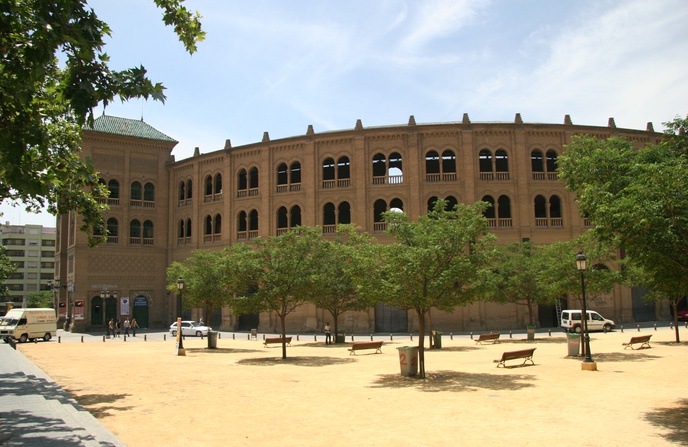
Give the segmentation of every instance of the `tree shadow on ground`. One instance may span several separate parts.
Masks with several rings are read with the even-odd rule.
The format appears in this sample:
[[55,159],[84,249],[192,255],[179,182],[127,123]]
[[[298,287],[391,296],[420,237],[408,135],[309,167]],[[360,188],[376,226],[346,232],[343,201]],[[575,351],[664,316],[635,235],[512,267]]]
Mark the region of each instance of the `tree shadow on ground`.
[[432,355],[433,353],[448,352],[467,352],[476,351],[481,349],[481,344],[476,346],[456,346],[444,347],[437,349],[432,349],[426,348],[424,353]]
[[663,437],[674,443],[682,445],[688,446],[688,430],[685,429],[688,424],[688,399],[679,399],[675,406],[667,408],[659,408],[645,414],[645,419],[655,426],[670,430]]
[[239,360],[237,363],[241,365],[254,366],[265,366],[286,365],[290,365],[308,367],[320,367],[341,364],[351,363],[357,360],[354,358],[344,358],[346,359],[330,357],[308,356],[297,356],[284,359],[280,357],[245,359]]
[[[112,412],[118,411],[116,412],[128,411],[134,408],[134,406],[127,406],[117,405],[118,402],[123,401],[128,397],[132,395],[128,394],[78,394],[80,390],[66,389],[66,391],[71,394],[78,403],[80,405],[86,409],[95,417],[99,419],[112,415]],[[101,404],[112,404],[105,406]]]
[[381,375],[370,387],[375,388],[415,388],[420,391],[433,392],[447,391],[452,392],[473,392],[482,389],[501,391],[513,391],[535,386],[533,382],[536,376],[518,374],[502,375],[470,373],[445,370],[426,373],[426,380],[421,379],[417,376],[411,377],[392,374]]
[[[649,354],[641,353],[636,351],[628,352],[630,351],[614,353],[603,353],[595,354],[593,349],[591,347],[592,356],[595,361],[606,362],[643,362],[663,358],[659,356]],[[582,359],[582,356],[577,359]]]
[[186,353],[201,354],[233,354],[248,353],[252,353],[263,352],[259,349],[247,349],[225,348],[216,348],[212,349],[204,348],[185,348]]

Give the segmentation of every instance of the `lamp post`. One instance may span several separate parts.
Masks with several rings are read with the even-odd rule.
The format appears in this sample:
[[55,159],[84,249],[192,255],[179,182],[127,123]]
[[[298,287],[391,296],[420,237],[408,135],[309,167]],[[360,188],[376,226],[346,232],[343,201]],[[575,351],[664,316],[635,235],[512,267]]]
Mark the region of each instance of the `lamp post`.
[[585,358],[582,364],[582,370],[596,370],[596,364],[591,357],[590,344],[590,339],[588,329],[588,318],[586,304],[585,281],[584,275],[587,265],[587,257],[580,251],[576,257],[577,270],[579,270],[581,277],[582,301],[582,322],[585,354]]
[[185,351],[183,345],[182,322],[182,293],[184,282],[182,278],[179,278],[177,281],[178,297],[177,295],[177,315],[178,313],[177,322],[177,355],[185,355]]
[[107,306],[107,302],[106,300],[109,295],[110,292],[106,290],[101,290],[100,295],[102,303],[103,318],[105,318],[106,336],[108,338],[110,338],[109,323],[106,318],[106,314],[105,310]]
[[55,310],[59,318],[59,298],[60,278],[55,276],[54,280],[48,280],[48,287],[52,290],[53,294],[53,305]]

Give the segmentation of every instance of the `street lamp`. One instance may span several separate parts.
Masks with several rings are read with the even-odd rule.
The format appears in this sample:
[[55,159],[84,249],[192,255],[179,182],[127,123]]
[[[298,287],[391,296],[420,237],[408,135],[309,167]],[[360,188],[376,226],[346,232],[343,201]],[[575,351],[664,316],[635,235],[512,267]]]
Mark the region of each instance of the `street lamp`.
[[177,330],[178,346],[177,350],[179,355],[185,355],[183,344],[182,323],[181,324],[182,316],[182,293],[184,282],[182,278],[179,278],[177,281],[178,297],[177,295],[177,312],[178,316],[177,323]]
[[584,275],[587,265],[587,259],[583,252],[579,252],[576,258],[577,269],[580,271],[581,278],[582,298],[582,318],[585,354],[585,358],[582,365],[582,369],[587,370],[596,370],[596,364],[591,357],[590,344],[590,339],[588,329],[588,318],[586,304],[585,281]]
[[[102,306],[103,318],[105,318],[106,314],[105,310],[107,306],[107,301],[106,301],[110,294],[111,293],[107,290],[101,290],[100,295],[102,303],[101,306]],[[106,334],[107,338],[110,338],[109,323],[106,318],[105,320]]]

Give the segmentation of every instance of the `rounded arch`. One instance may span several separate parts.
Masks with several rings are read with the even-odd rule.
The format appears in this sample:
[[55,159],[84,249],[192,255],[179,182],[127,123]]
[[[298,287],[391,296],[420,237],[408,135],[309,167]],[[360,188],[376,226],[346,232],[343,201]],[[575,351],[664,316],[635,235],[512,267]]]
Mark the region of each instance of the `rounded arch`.
[[382,177],[386,175],[387,168],[386,165],[386,159],[385,155],[381,153],[378,153],[373,156],[372,162],[373,174],[374,177]]
[[209,196],[213,194],[213,179],[212,175],[208,174],[207,174],[204,179],[204,194],[205,196]]
[[490,206],[486,208],[483,212],[483,216],[488,219],[496,219],[495,201],[492,195],[486,195],[482,197],[481,201],[488,203]]
[[214,188],[213,193],[216,194],[221,194],[223,189],[222,180],[222,174],[220,173],[216,173],[214,177]]
[[112,179],[108,181],[107,187],[110,192],[109,198],[116,199],[120,198],[119,183],[116,179]]
[[221,234],[222,230],[222,217],[219,213],[214,216],[213,229],[213,235],[217,235]]
[[327,202],[323,207],[323,222],[322,220],[323,225],[336,225],[336,208],[333,202]]
[[482,149],[479,153],[479,168],[481,173],[492,173],[492,160],[493,156],[491,151],[487,149]]
[[350,171],[351,167],[350,158],[347,156],[340,156],[337,162],[337,178],[341,180],[344,179],[350,179]]
[[143,189],[141,183],[138,181],[133,181],[130,187],[130,199],[133,200],[142,200],[143,196]]
[[440,158],[439,153],[435,150],[428,150],[425,155],[425,166],[426,174],[440,174]]
[[442,153],[442,173],[457,173],[456,160],[456,154],[453,149],[445,149]]
[[338,224],[351,224],[351,206],[348,201],[344,201],[339,204],[338,209]]
[[322,168],[322,179],[326,181],[329,180],[335,180],[335,173],[336,175],[335,166],[335,162],[332,157],[328,157],[323,161]]
[[248,175],[246,169],[242,168],[238,171],[237,178],[237,189],[241,191],[244,190],[248,189]]
[[143,200],[147,201],[152,202],[155,200],[155,185],[151,182],[146,182],[144,186],[143,193]]
[[277,185],[284,185],[288,184],[288,167],[286,163],[283,162],[278,165],[277,170]]
[[544,172],[544,163],[543,154],[540,149],[535,149],[531,151],[531,171],[537,173]]
[[499,148],[495,153],[495,172],[508,172],[509,170],[508,154],[506,150]]

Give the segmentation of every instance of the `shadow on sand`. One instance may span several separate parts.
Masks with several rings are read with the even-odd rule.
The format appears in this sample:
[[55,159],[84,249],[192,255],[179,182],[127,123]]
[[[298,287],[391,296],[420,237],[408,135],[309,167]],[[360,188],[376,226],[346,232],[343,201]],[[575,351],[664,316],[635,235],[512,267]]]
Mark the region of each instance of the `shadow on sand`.
[[393,374],[382,375],[373,383],[372,388],[407,388],[412,387],[421,391],[432,392],[438,392],[442,391],[457,392],[478,391],[478,389],[484,389],[497,391],[512,390],[517,390],[532,387],[536,376],[519,374],[507,375],[479,374],[445,370],[426,373],[426,380],[415,377],[410,377]]
[[341,364],[351,363],[357,360],[354,358],[341,358],[327,357],[305,356],[295,356],[284,359],[280,357],[260,358],[238,360],[237,364],[251,366],[262,366],[289,365],[307,367],[320,367]]
[[645,414],[645,419],[655,426],[668,430],[669,433],[661,435],[670,441],[680,445],[688,445],[688,431],[685,429],[688,422],[688,399],[679,399],[675,406],[667,408],[659,408]]

